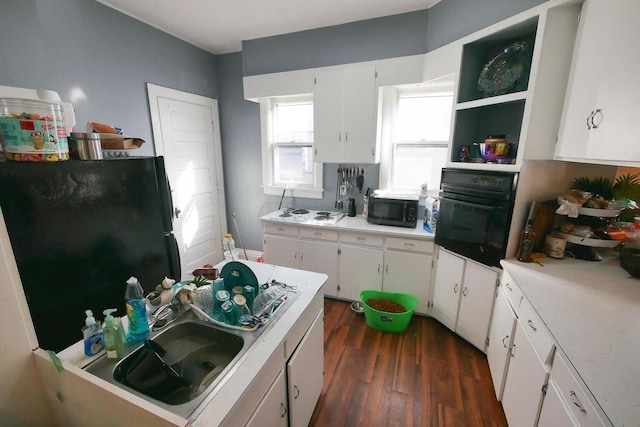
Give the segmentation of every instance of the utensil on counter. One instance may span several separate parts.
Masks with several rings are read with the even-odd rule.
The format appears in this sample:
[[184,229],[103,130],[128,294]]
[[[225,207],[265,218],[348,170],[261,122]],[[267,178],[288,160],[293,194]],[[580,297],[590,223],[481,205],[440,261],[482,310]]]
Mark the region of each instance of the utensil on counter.
[[283,191],[278,208],[278,210],[280,210],[282,205],[283,199],[285,195],[286,189],[286,183],[283,190]]

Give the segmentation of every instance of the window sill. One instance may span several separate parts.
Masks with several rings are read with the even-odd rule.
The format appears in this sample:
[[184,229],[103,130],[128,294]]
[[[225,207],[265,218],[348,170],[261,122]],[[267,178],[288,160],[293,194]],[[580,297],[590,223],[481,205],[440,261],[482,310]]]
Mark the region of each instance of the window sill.
[[[290,197],[294,197],[316,199],[322,199],[323,195],[324,189],[307,188],[303,188],[287,187],[285,196]],[[278,186],[263,186],[263,190],[265,195],[269,195],[282,196],[283,190],[286,188]]]

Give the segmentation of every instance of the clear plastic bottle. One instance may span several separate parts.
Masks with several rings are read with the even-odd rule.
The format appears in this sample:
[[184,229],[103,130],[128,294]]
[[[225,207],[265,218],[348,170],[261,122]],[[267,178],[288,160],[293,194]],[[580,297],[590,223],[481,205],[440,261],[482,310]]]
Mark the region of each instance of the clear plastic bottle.
[[103,313],[105,316],[105,326],[103,330],[105,344],[107,357],[110,360],[116,361],[121,359],[124,353],[124,349],[120,331],[115,322],[115,318],[110,314],[118,310],[114,309],[106,309]]
[[127,280],[127,285],[125,293],[126,306],[126,310],[129,321],[129,329],[128,340],[134,342],[138,342],[146,340],[149,335],[149,327],[146,309],[146,304],[144,300],[144,291],[136,277],[132,277]]
[[223,247],[224,251],[233,251],[235,248],[235,242],[233,238],[231,233],[227,233],[224,238],[223,241]]

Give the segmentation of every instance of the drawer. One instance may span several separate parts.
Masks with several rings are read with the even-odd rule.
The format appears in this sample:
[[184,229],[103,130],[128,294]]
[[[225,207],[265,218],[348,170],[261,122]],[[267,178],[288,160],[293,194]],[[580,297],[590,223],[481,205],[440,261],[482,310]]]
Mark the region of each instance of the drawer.
[[327,230],[323,229],[300,227],[300,237],[304,238],[331,241],[337,241],[337,237],[338,235],[337,231],[333,230]]
[[581,427],[601,427],[607,425],[596,410],[591,395],[586,393],[578,380],[574,376],[564,358],[558,352],[554,359],[553,366],[551,372],[551,380],[555,382],[558,389],[563,400],[575,419]]
[[534,310],[530,303],[525,298],[521,304],[519,312],[519,319],[518,319],[534,347],[537,354],[543,364],[551,365],[555,344],[545,325]]
[[514,311],[518,316],[519,310],[524,296],[522,292],[513,279],[506,270],[503,270],[502,275],[500,281],[500,285],[503,289]]
[[298,235],[298,226],[283,224],[269,223],[265,223],[264,228],[265,234],[282,235],[294,236],[297,237]]
[[359,245],[377,247],[382,248],[383,242],[383,237],[378,235],[362,233],[340,233],[340,241],[343,243],[347,243]]
[[393,249],[406,250],[410,251],[419,252],[432,253],[434,249],[434,245],[433,241],[418,240],[393,237],[386,237],[386,249]]

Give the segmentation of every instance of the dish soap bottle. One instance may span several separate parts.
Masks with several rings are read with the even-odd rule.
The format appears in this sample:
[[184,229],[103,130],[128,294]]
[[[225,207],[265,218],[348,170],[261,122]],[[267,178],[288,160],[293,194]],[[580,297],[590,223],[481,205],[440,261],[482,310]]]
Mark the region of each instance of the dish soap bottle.
[[114,309],[107,309],[102,312],[105,316],[105,326],[103,330],[104,340],[106,349],[107,359],[116,361],[122,358],[124,351],[123,343],[121,333],[118,327],[115,323],[115,318],[110,314],[118,310]]
[[84,353],[88,356],[94,356],[104,348],[103,336],[99,325],[96,321],[91,310],[85,310],[86,316],[85,325],[82,330],[84,341]]
[[132,276],[127,281],[127,285],[125,293],[126,306],[126,310],[129,322],[129,329],[128,340],[134,342],[140,342],[146,340],[149,335],[149,327],[146,309],[146,304],[144,300],[144,291],[137,278]]

